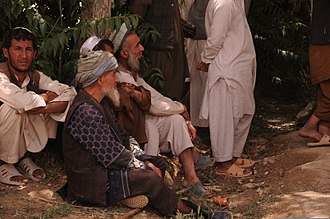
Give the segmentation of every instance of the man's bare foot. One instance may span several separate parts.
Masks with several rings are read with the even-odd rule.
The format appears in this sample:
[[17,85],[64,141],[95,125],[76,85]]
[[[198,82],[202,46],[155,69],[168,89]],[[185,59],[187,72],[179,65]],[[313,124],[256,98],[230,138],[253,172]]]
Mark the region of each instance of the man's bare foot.
[[303,127],[298,131],[298,135],[302,137],[310,138],[314,139],[318,141],[322,138],[322,134],[318,131],[315,129],[307,129]]
[[38,170],[33,171],[33,176],[38,179],[40,180],[44,179],[44,175],[45,175],[44,171],[40,169],[36,169]]
[[184,177],[181,181],[181,183],[184,187],[188,187],[195,183],[200,182],[199,179],[192,181],[189,180]]
[[10,178],[10,181],[13,181],[26,184],[27,183],[31,182],[30,181],[29,179],[23,176],[14,176]]

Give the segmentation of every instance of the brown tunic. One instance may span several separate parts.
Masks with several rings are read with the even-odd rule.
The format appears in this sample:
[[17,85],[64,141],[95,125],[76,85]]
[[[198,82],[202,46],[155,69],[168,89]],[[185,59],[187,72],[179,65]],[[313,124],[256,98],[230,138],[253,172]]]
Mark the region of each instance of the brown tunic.
[[151,0],[129,0],[129,8],[130,12],[140,15],[145,21],[157,28],[161,35],[161,36],[154,45],[147,46],[146,50],[152,68],[159,68],[163,73],[165,78],[164,89],[164,95],[178,100],[182,97],[184,86],[185,71],[189,71],[185,69],[186,63],[186,57],[184,51],[183,35],[182,31],[181,20],[178,2],[177,0],[159,0],[155,1]]
[[309,53],[309,59],[311,75],[312,84],[316,84],[318,86],[316,106],[314,113],[314,115],[320,119],[322,124],[330,127],[330,60],[330,18],[329,14],[330,8],[330,0],[314,0],[312,9],[311,38],[311,42]]
[[124,89],[119,89],[120,97],[120,107],[116,109],[117,117],[123,129],[129,133],[130,135],[134,137],[139,144],[143,144],[149,142],[145,130],[145,114],[149,111],[151,104],[151,95],[150,91],[145,89],[141,85],[134,88],[142,93],[142,100],[139,102],[130,97]]

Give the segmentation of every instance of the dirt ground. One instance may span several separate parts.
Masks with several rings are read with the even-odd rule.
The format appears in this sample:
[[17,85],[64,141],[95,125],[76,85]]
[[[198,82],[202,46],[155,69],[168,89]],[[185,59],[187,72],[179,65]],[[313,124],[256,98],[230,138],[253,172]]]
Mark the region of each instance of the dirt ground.
[[[210,210],[225,209],[232,211],[235,218],[318,218],[330,218],[330,147],[322,147],[310,148],[305,145],[312,140],[298,137],[297,130],[302,123],[295,116],[304,108],[305,104],[287,103],[283,104],[276,102],[266,103],[261,102],[257,107],[257,112],[252,126],[251,133],[244,152],[248,156],[257,161],[253,176],[245,178],[235,178],[215,176],[212,168],[197,172],[206,187],[214,196],[228,197],[232,200],[230,206],[222,206],[212,203],[207,199],[196,199],[187,191],[182,190],[178,182],[180,177],[174,178],[174,185],[170,180],[166,181],[173,186],[181,197],[192,199],[197,203]],[[0,184],[0,219],[17,218],[124,218],[135,210],[118,205],[107,208],[96,208],[73,205],[63,202],[55,192],[64,184],[66,179],[62,167],[61,156],[52,149],[48,149],[36,158],[45,169],[47,177],[43,182],[37,183],[33,182],[24,187],[16,187]],[[161,218],[148,207],[136,214],[133,218]],[[202,152],[209,153],[209,147],[199,143]],[[191,218],[188,216],[180,215],[175,218]]]

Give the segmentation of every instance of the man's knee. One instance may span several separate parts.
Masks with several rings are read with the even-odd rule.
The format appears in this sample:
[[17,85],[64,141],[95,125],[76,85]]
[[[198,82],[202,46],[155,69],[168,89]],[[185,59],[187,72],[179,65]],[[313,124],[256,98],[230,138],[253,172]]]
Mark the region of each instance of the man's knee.
[[24,122],[28,115],[25,113],[17,113],[17,111],[13,109],[8,106],[4,105],[0,112],[0,121],[1,125],[0,132],[6,132],[10,133],[13,130],[17,131],[20,130],[20,127],[23,126]]
[[185,121],[183,117],[179,114],[176,114],[172,115],[168,116],[168,117],[172,122],[181,123],[185,124]]
[[162,179],[155,173],[157,172],[151,171],[145,171],[145,173],[143,175],[144,180],[143,181],[145,182],[145,186],[147,187],[159,184],[159,183],[163,183]]

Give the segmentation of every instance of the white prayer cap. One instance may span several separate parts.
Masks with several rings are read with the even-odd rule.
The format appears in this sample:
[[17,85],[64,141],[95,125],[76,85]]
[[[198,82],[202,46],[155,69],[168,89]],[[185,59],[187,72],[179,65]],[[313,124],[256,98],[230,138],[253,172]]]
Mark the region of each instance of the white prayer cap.
[[79,59],[78,60],[78,68],[76,76],[76,81],[82,85],[82,87],[86,87],[90,85],[94,82],[104,73],[108,71],[112,71],[117,69],[118,65],[116,58],[110,53],[102,50],[94,51],[89,50],[89,51],[84,50]]
[[93,50],[94,47],[98,44],[101,39],[96,36],[92,36],[88,38],[83,44],[80,49],[80,54],[84,53],[83,52],[83,50]]
[[119,49],[122,43],[123,39],[127,33],[128,31],[127,27],[125,23],[123,23],[120,28],[118,32],[115,30],[109,37],[110,40],[112,41],[114,48],[113,52],[116,53]]

